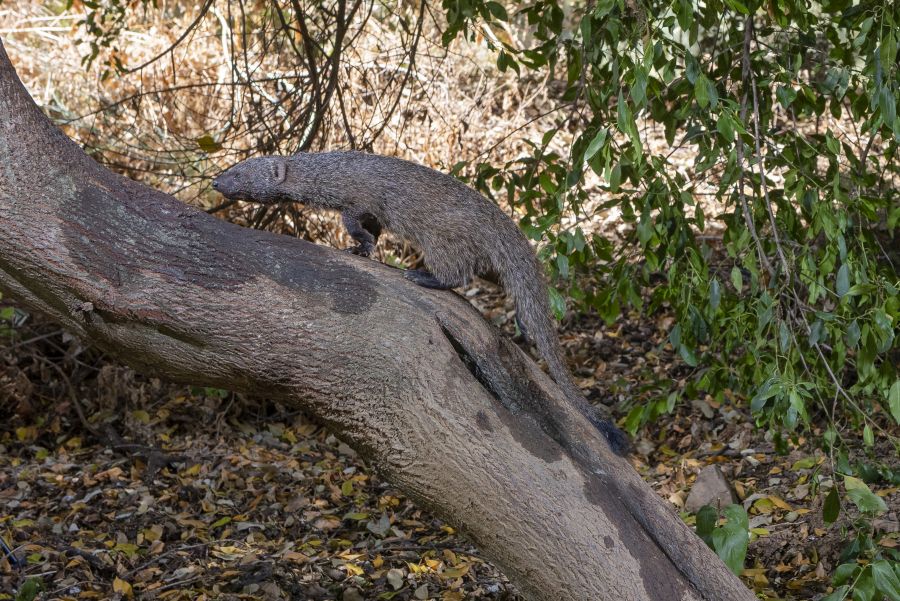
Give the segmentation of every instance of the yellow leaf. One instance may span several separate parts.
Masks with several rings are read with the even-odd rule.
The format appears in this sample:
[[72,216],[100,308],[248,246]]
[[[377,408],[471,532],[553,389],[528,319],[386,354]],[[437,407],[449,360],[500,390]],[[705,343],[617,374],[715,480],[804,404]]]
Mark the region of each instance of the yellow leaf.
[[421,574],[426,573],[429,571],[427,567],[422,565],[416,564],[410,563],[412,562],[407,562],[409,569],[412,574]]
[[129,597],[133,596],[132,586],[126,581],[116,577],[113,582],[113,591],[116,593],[125,595]]
[[772,512],[774,508],[774,504],[771,500],[771,497],[767,497],[759,499],[753,503],[752,507],[758,512],[763,514],[767,514]]
[[379,554],[373,559],[372,563],[373,567],[377,569],[381,568],[384,563],[383,557]]
[[657,450],[668,456],[673,456],[671,457],[677,456],[680,454],[666,445],[661,445]]
[[438,574],[440,578],[450,580],[462,577],[469,571],[470,565],[463,565],[458,567],[444,570]]
[[769,496],[768,498],[772,503],[775,506],[781,509],[788,511],[792,510],[791,506],[786,502],[780,498],[775,496]]
[[241,558],[246,554],[240,549],[233,546],[223,546],[219,547],[214,547],[211,552],[214,556],[227,561],[233,561]]

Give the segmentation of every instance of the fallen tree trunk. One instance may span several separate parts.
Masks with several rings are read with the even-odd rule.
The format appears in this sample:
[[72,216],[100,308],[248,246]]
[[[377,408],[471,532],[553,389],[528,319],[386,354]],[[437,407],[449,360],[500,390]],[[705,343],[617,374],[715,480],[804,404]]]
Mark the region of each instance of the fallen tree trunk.
[[755,598],[624,461],[611,453],[601,436],[521,350],[498,334],[470,305],[454,293],[416,288],[391,268],[335,250],[227,223],[102,168],[48,121],[24,90],[0,45],[0,289],[133,366],[177,380],[267,395],[309,410],[365,455],[381,475],[423,505],[463,529],[529,598],[552,600],[724,599],[747,600]]

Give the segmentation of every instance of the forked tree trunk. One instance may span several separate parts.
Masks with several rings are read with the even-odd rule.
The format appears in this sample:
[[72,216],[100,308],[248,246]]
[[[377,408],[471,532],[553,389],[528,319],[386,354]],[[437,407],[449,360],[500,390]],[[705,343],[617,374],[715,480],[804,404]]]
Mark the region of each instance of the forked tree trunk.
[[332,249],[230,224],[101,167],[49,122],[24,90],[0,43],[0,288],[28,307],[50,315],[67,328],[133,366],[177,380],[267,395],[313,412],[364,455],[385,479],[465,532],[529,598],[548,600],[656,600],[699,599],[752,600],[753,596],[622,459],[613,455],[589,422],[564,401],[558,389],[521,350],[498,334],[470,305],[454,293],[428,290],[409,284],[394,269]]

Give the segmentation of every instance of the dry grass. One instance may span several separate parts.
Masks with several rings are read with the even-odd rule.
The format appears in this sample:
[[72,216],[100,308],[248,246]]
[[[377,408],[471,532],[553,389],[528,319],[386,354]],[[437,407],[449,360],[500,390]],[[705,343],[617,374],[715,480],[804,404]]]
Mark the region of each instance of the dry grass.
[[[113,53],[102,54],[89,70],[81,66],[81,58],[90,51],[78,22],[84,18],[83,10],[56,11],[41,3],[17,0],[5,3],[0,11],[0,34],[16,68],[35,100],[63,125],[67,133],[86,146],[99,152],[106,162],[182,198],[209,202],[205,179],[230,163],[231,152],[253,147],[250,140],[235,139],[227,149],[204,156],[195,142],[204,135],[221,136],[222,128],[251,110],[252,92],[239,86],[230,94],[228,19],[215,6],[195,31],[175,51],[138,73],[101,78]],[[528,151],[523,138],[537,139],[559,117],[552,112],[546,82],[518,79],[513,73],[499,74],[493,64],[494,57],[484,43],[456,42],[448,49],[441,47],[434,16],[427,14],[414,68],[405,87],[397,85],[408,69],[403,37],[386,14],[383,21],[370,18],[345,55],[340,89],[348,103],[347,114],[358,145],[425,164],[447,170],[460,160],[501,162]],[[184,3],[191,8],[179,16],[175,8],[129,15],[128,26],[120,37],[119,55],[127,66],[138,65],[165,51],[195,17],[199,7]],[[303,66],[279,64],[279,53],[268,53],[251,41],[246,46],[250,68],[257,81],[303,74]],[[349,138],[335,122],[323,132],[320,148],[348,148]],[[165,165],[189,158],[197,159],[189,172],[180,165]],[[416,11],[401,6],[394,9],[408,17]],[[264,95],[269,91],[264,83],[255,86],[257,94]],[[565,151],[566,136],[559,136],[557,150]],[[365,137],[383,129],[375,141]],[[140,100],[125,100],[140,94]],[[184,179],[171,176],[182,172]]]

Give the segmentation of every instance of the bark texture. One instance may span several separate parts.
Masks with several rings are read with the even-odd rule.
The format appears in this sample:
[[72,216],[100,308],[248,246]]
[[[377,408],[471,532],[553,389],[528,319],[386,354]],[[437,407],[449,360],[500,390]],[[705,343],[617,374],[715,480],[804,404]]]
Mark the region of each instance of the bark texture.
[[451,292],[428,290],[409,284],[395,269],[339,251],[229,224],[101,167],[44,117],[19,81],[0,42],[0,288],[30,308],[44,312],[74,332],[139,369],[182,381],[268,395],[310,410],[365,455],[382,476],[422,504],[464,530],[531,600],[656,600],[701,599],[752,600],[753,596],[624,461],[611,453],[602,438],[523,352],[501,336],[467,302]]

